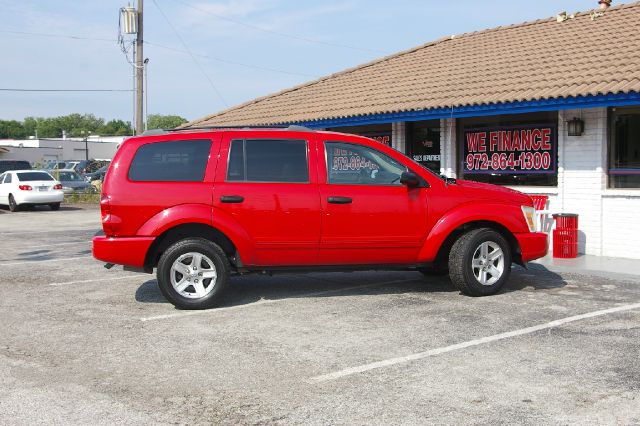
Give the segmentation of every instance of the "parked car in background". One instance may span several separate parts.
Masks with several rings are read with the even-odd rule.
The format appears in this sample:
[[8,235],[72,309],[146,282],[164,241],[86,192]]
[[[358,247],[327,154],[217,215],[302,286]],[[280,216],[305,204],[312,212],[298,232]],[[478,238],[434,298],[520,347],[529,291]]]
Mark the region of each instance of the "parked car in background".
[[100,181],[104,180],[104,178],[109,167],[109,165],[105,165],[94,172],[85,174],[85,177],[87,181],[91,182],[96,181]]
[[84,175],[95,172],[102,167],[110,165],[110,160],[82,160],[72,168],[76,171]]
[[93,186],[84,178],[80,174],[73,170],[67,169],[57,170],[52,171],[52,175],[62,184],[62,189],[64,193],[89,192],[94,192]]
[[14,212],[24,206],[41,205],[49,205],[52,210],[58,210],[63,199],[62,184],[58,181],[49,173],[45,171],[27,170],[8,171],[4,173],[0,174],[0,204],[9,206],[10,211]]
[[74,170],[74,166],[75,167],[81,162],[79,161],[65,160],[63,161],[56,161],[49,163],[49,165],[45,168],[48,170]]
[[27,161],[17,160],[0,160],[0,173],[3,173],[7,171],[14,170],[32,170],[31,164]]

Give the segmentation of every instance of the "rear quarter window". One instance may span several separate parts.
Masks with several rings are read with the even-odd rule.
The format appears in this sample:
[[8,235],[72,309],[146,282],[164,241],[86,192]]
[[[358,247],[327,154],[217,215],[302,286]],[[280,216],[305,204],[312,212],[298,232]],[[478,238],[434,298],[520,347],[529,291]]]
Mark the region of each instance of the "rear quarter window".
[[130,180],[143,182],[160,181],[196,182],[203,181],[211,147],[211,140],[184,140],[182,141],[159,142],[142,145],[137,151],[131,163],[128,175]]

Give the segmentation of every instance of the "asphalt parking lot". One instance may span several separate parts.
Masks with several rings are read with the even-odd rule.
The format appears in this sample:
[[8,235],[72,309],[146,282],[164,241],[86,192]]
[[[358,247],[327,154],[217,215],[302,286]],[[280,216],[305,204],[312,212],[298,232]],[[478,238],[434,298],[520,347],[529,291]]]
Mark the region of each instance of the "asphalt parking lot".
[[91,257],[90,239],[99,229],[98,209],[65,207],[58,211],[0,212],[0,424],[497,424],[640,424],[640,279],[620,274],[609,277],[551,272],[539,266],[531,270],[515,269],[507,289],[497,296],[476,299],[458,295],[445,277],[426,280],[417,272],[325,273],[235,277],[223,308],[196,312],[178,311],[162,298],[153,275],[135,274],[117,269],[107,270]]

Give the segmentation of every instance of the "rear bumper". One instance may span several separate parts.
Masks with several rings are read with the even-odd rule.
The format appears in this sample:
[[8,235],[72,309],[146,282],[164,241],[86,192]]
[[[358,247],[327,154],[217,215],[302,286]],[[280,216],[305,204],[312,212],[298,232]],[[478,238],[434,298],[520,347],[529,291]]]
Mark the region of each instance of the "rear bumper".
[[92,251],[94,258],[103,262],[142,268],[144,263],[147,252],[155,237],[117,237],[97,236],[92,239],[93,246]]
[[45,191],[41,192],[35,191],[22,191],[16,192],[14,196],[16,203],[21,204],[39,204],[60,203],[63,201],[64,195],[62,191],[56,190],[51,191]]
[[523,263],[546,256],[548,251],[549,241],[548,235],[545,233],[519,233],[514,235],[518,241],[521,250]]

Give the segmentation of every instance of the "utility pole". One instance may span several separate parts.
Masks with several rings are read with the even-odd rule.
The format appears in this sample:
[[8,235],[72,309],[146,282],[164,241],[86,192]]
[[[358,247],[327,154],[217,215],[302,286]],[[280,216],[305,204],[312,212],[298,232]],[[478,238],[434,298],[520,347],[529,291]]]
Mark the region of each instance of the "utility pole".
[[135,47],[135,51],[136,55],[135,60],[136,86],[135,128],[137,136],[144,132],[144,120],[143,103],[144,97],[143,93],[144,85],[144,66],[145,68],[143,50],[143,0],[138,0],[137,17],[137,35]]

